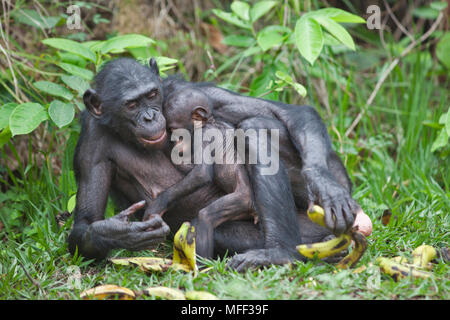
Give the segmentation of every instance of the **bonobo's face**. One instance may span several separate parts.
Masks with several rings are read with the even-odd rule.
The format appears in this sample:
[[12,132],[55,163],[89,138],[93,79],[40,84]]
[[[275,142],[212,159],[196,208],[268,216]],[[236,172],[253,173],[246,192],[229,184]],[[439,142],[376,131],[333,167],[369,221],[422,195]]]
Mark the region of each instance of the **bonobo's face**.
[[144,66],[134,60],[123,58],[107,63],[95,78],[96,91],[89,89],[83,96],[87,110],[102,124],[119,136],[122,141],[146,148],[153,148],[162,146],[167,138],[165,118],[162,114],[162,85],[156,63],[152,58],[149,66]]

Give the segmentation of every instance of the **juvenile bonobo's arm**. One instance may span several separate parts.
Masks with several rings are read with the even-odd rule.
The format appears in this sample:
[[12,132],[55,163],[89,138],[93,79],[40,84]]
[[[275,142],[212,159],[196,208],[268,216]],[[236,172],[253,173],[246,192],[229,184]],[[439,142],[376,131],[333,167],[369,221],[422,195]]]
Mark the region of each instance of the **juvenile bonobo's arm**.
[[352,199],[350,190],[338,182],[328,165],[333,154],[331,143],[327,130],[317,111],[308,106],[303,106],[298,108],[292,109],[287,108],[277,113],[283,121],[290,134],[292,140],[299,153],[302,160],[302,173],[306,181],[306,185],[310,191],[309,200],[310,200],[309,207],[314,203],[320,204],[325,209],[325,222],[328,228],[332,230],[336,234],[340,234],[352,227],[354,221],[354,217],[360,206]]
[[158,215],[163,213],[172,202],[182,197],[190,194],[213,180],[213,165],[207,164],[200,164],[193,167],[191,171],[180,181],[159,194],[155,200],[147,208],[143,218],[144,222],[151,215]]
[[110,163],[106,161],[97,164],[90,168],[90,162],[86,165],[80,167],[78,177],[78,188],[75,212],[74,226],[68,238],[69,250],[73,255],[77,249],[79,254],[88,258],[102,259],[106,257],[111,249],[118,248],[122,248],[130,250],[141,250],[147,248],[163,241],[169,231],[168,227],[159,216],[145,222],[129,222],[128,219],[131,214],[145,206],[145,200],[133,205],[112,218],[104,220],[104,213],[106,206],[112,175],[112,167]]

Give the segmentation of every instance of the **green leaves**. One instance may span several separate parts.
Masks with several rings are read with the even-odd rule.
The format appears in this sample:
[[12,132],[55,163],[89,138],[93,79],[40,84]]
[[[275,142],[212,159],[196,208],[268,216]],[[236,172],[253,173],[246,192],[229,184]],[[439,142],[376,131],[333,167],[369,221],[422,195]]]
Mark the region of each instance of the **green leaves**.
[[74,109],[72,104],[65,103],[59,100],[53,100],[50,104],[49,106],[48,113],[50,117],[59,128],[61,128],[71,123],[73,119],[75,114]]
[[277,2],[275,1],[258,1],[250,10],[250,17],[252,22],[254,22],[264,15],[269,11],[275,6]]
[[252,24],[269,11],[276,5],[276,1],[260,1],[255,4],[251,7],[248,3],[241,1],[232,1],[231,8],[232,12],[227,12],[217,9],[213,9],[213,13],[222,19],[232,24],[244,29],[252,30]]
[[310,64],[313,64],[319,55],[322,50],[323,44],[323,39],[322,30],[319,24],[316,20],[308,18],[308,16],[304,15],[297,21],[295,29],[295,42],[300,53]]
[[248,3],[240,1],[234,1],[231,5],[231,10],[240,18],[246,21],[249,21],[250,19],[249,10],[250,12],[250,6]]
[[67,72],[73,75],[78,76],[84,79],[89,81],[93,79],[94,75],[94,73],[88,69],[81,68],[72,64],[64,63],[58,63],[59,68],[60,67]]
[[0,108],[0,130],[2,130],[8,127],[9,125],[9,118],[12,112],[16,107],[19,104],[15,103],[7,103]]
[[83,95],[86,90],[90,88],[90,86],[88,82],[82,78],[78,76],[72,75],[73,76],[67,75],[62,75],[61,78],[62,81],[73,90],[77,91],[79,98]]
[[148,45],[152,44],[156,42],[152,39],[147,37],[139,34],[125,34],[127,35],[122,35],[111,38],[107,40],[100,46],[95,46],[102,54],[111,53],[119,53],[124,52],[124,48],[132,48],[150,46]]
[[69,90],[62,86],[58,84],[47,81],[39,81],[32,84],[41,91],[42,91],[53,96],[61,97],[67,100],[72,100],[73,96]]
[[439,60],[443,64],[449,69],[450,69],[450,53],[449,55],[450,49],[450,32],[447,32],[439,41],[436,47],[436,55]]
[[72,40],[59,38],[50,38],[42,40],[42,43],[55,48],[61,50],[76,54],[90,61],[94,62],[96,61],[96,57],[95,53],[88,48],[77,42]]
[[325,8],[305,14],[297,21],[295,29],[295,42],[300,53],[311,65],[318,57],[323,47],[324,39],[322,31],[322,27],[335,38],[340,42],[352,50],[355,50],[355,45],[351,36],[339,23],[363,23],[366,21],[360,17],[339,9],[333,8]]
[[13,136],[23,134],[27,134],[31,132],[39,126],[41,122],[48,119],[47,113],[44,107],[37,103],[25,103],[17,106],[12,112],[9,118],[9,124],[11,132]]
[[251,29],[251,24],[240,19],[237,15],[233,13],[227,12],[217,9],[213,9],[212,12],[220,18],[228,22],[241,28],[247,29]]

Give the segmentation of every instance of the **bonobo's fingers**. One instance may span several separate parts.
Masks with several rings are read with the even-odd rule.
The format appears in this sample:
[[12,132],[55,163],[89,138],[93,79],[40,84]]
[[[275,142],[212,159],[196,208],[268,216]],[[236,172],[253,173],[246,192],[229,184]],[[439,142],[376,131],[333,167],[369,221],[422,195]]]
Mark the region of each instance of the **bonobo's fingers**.
[[323,207],[325,214],[325,223],[326,227],[334,232],[335,230],[335,223],[332,211],[329,205],[327,204]]
[[343,209],[342,207],[343,215],[345,220],[346,226],[345,232],[349,230],[353,224],[354,220],[354,214],[349,204],[348,205],[348,201],[344,201],[343,204]]
[[342,208],[339,201],[334,204],[334,208],[331,210],[334,212],[335,220],[335,224],[334,233],[337,234],[342,234],[347,228],[345,220],[343,214]]
[[278,247],[276,248],[262,249],[258,249],[250,250],[246,252],[241,254],[237,254],[228,262],[227,267],[234,269],[239,272],[243,272],[248,269],[253,269],[259,267],[275,264],[276,265],[281,265],[289,263],[295,260],[300,260],[305,261],[306,259],[295,251],[293,250],[289,250]]
[[141,209],[145,206],[146,202],[147,201],[143,200],[141,201],[136,203],[132,205],[128,208],[122,211],[117,215],[114,217],[122,221],[128,221],[130,215]]

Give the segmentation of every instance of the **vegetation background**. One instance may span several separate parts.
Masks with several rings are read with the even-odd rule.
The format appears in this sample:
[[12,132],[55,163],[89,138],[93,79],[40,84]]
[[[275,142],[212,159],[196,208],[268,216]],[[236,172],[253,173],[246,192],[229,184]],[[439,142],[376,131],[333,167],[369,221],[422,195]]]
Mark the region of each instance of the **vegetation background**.
[[[247,10],[247,2],[255,8],[257,1],[180,0],[78,1],[23,1],[1,0],[0,16],[0,299],[78,299],[81,291],[100,284],[116,284],[136,290],[159,285],[189,290],[207,290],[222,299],[449,299],[449,262],[442,258],[433,262],[432,277],[425,279],[406,278],[397,282],[381,272],[375,261],[377,257],[411,256],[411,250],[422,244],[428,244],[448,253],[450,199],[449,147],[450,125],[449,98],[450,40],[448,13],[450,9],[445,3],[419,0],[381,1],[310,1],[288,0],[266,1],[260,16]],[[133,268],[116,266],[107,261],[96,263],[68,253],[66,239],[74,218],[68,212],[73,210],[76,188],[72,166],[73,151],[80,131],[78,119],[83,106],[80,97],[103,62],[118,56],[131,56],[144,60],[156,55],[164,75],[179,72],[192,81],[213,81],[221,86],[253,96],[315,106],[325,121],[335,149],[339,152],[355,185],[354,197],[374,222],[374,233],[368,238],[369,248],[355,270],[336,271],[334,266],[317,261],[270,267],[239,274],[224,267],[228,259],[204,261],[210,270],[195,277],[179,271],[147,274]],[[380,8],[380,28],[371,30],[363,23],[344,23],[345,29],[313,25],[311,30],[321,37],[321,47],[305,47],[309,43],[296,28],[300,18],[324,8],[338,8],[367,19],[367,8],[373,3]],[[111,256],[171,256],[171,240],[152,251],[136,253],[116,249]],[[66,10],[73,3],[80,8],[80,28],[69,29],[68,24],[73,13]],[[87,51],[69,42],[56,41],[51,38],[68,39],[82,44]],[[114,204],[108,203],[107,216],[115,214]]]

